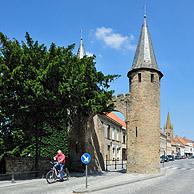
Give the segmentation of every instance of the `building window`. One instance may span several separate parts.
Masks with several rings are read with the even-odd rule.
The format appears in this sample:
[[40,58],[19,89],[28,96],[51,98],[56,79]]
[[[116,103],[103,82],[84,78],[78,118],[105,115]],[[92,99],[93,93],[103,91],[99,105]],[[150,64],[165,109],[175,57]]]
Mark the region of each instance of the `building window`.
[[108,125],[107,130],[107,138],[110,139],[110,125]]
[[108,145],[107,148],[107,154],[109,155],[106,155],[106,160],[110,160],[110,145]]
[[138,135],[137,127],[136,128],[136,139]]
[[123,135],[123,141],[124,145],[126,140],[125,139],[125,135]]
[[154,82],[154,74],[151,74],[151,82]]
[[116,140],[119,141],[119,130],[116,130]]
[[114,132],[115,134],[114,128],[112,128],[112,140],[114,140]]
[[118,130],[114,129],[114,140],[117,140],[117,131]]
[[138,82],[141,82],[141,73],[138,73]]

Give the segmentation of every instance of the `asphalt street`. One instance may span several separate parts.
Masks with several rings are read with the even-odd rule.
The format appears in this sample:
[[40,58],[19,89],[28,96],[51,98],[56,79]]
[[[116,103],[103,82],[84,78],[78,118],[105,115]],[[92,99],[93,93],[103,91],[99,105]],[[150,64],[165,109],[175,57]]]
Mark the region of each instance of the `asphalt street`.
[[[124,184],[121,186],[114,186],[108,189],[104,189],[97,191],[91,193],[94,194],[147,194],[194,194],[194,183],[193,185],[194,177],[194,159],[185,159],[172,162],[165,163],[166,174],[167,175],[147,180],[143,180],[129,184]],[[69,181],[62,182],[58,182],[50,185],[46,183],[46,180],[44,179],[35,180],[20,184],[18,183],[14,184],[10,184],[6,186],[1,186],[0,182],[0,194],[72,194],[73,189],[80,185],[83,186],[85,182],[85,177],[70,177]],[[124,177],[127,175],[116,172],[110,172],[100,176],[93,176],[89,177],[89,185],[96,185],[100,188],[101,185],[108,183],[115,184]],[[141,179],[141,175],[130,175],[130,177],[140,177]]]
[[101,191],[91,193],[94,194],[119,194],[117,193],[124,194],[194,194],[194,159],[187,159],[183,160],[180,160],[172,162],[165,163],[165,168],[167,169],[166,174],[166,176],[161,176],[163,177],[156,178],[135,183],[121,186],[108,189]]

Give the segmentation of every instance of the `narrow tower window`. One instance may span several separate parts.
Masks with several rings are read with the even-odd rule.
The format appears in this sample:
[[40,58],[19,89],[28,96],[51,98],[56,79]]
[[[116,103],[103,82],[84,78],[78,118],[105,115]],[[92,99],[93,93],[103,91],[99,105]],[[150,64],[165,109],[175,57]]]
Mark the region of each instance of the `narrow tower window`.
[[151,74],[151,82],[154,82],[154,74]]
[[131,92],[131,78],[129,78],[129,92]]
[[136,129],[136,138],[138,135],[137,126]]
[[138,82],[141,82],[141,73],[138,73]]

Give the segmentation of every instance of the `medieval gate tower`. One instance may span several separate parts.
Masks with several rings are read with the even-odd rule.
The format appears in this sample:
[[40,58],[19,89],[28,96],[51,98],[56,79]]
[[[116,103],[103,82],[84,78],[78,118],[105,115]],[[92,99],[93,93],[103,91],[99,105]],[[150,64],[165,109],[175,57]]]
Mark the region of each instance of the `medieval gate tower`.
[[148,30],[147,23],[147,18],[144,14],[144,22],[142,26],[141,33],[135,55],[131,70],[128,72],[129,84],[130,102],[128,106],[127,116],[128,124],[128,129],[127,152],[128,156],[127,161],[127,172],[150,173],[156,173],[160,171],[160,164],[159,160],[160,152],[160,79],[162,78],[163,74],[159,71],[153,49],[150,35]]
[[[160,81],[163,75],[158,68],[147,24],[147,18],[144,14],[144,21],[142,27],[140,36],[135,55],[131,70],[129,71],[127,75],[129,79],[129,94],[125,95],[119,95],[113,99],[117,110],[124,114],[126,117],[127,141],[127,172],[129,173],[133,172],[142,173],[156,173],[160,171],[160,102]],[[78,53],[78,57],[81,58],[85,55],[82,38],[81,37],[80,47]],[[76,132],[72,137],[73,141],[77,138],[81,142],[78,132]],[[103,146],[99,142],[97,146],[94,142],[92,147],[99,147],[101,150]],[[94,155],[95,158],[98,158],[98,151],[96,151]],[[79,158],[79,154],[75,152],[75,156]],[[100,132],[99,128],[96,132]]]

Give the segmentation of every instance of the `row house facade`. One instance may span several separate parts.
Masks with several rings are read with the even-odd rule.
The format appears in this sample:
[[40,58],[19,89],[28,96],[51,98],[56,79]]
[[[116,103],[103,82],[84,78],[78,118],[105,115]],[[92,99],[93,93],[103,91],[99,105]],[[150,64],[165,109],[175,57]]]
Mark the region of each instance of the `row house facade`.
[[172,147],[172,155],[177,156],[184,156],[185,154],[185,148],[184,144],[183,144],[179,141],[178,141],[175,139],[173,139],[171,143]]
[[[104,160],[112,161],[117,160],[127,160],[126,145],[127,138],[126,133],[127,135],[126,123],[114,113],[110,112],[111,113],[96,115],[94,120],[98,120],[96,127],[96,131],[101,131],[102,133],[101,137],[98,135],[102,141],[100,145],[101,145],[101,152],[103,156]],[[160,136],[160,156],[165,155],[184,156],[189,157],[194,155],[194,141],[190,140],[186,138],[178,137],[179,136],[174,137],[174,132],[173,127],[171,123],[170,117],[170,113],[168,113],[166,124],[165,123],[164,129],[161,129]]]
[[95,122],[95,131],[97,131],[100,142],[99,142],[101,153],[105,162],[105,160],[111,161],[118,160],[126,160],[126,123],[121,119],[115,114],[116,113],[111,112],[110,113],[104,114],[99,114],[94,117]]
[[160,155],[169,155],[180,156],[184,156],[189,157],[194,155],[194,141],[191,140],[184,137],[177,137],[179,136],[174,137],[174,131],[173,126],[170,119],[170,113],[168,113],[167,119],[166,123],[164,127],[164,131],[163,132],[161,128],[160,143]]
[[[110,112],[111,113],[103,114],[99,114],[94,117],[95,129],[98,137],[100,149],[104,163],[106,161],[111,162],[115,160],[119,161],[128,159],[127,158],[126,145],[127,138],[126,123],[114,113]],[[173,127],[171,124],[170,118],[170,114],[168,113],[166,125],[165,126],[163,131],[161,128],[160,137],[160,156],[165,155],[184,156],[189,157],[194,155],[194,143],[193,141],[186,138],[178,137],[179,136],[174,137]]]
[[171,142],[173,138],[174,134],[173,127],[171,123],[170,117],[170,113],[168,113],[166,124],[165,123],[164,129],[161,129],[160,136],[160,156],[165,155],[171,155],[172,153],[172,146]]
[[172,144],[175,145],[176,149],[175,155],[177,155],[189,157],[194,155],[194,141],[191,140],[184,137],[180,137],[176,136],[173,140]]
[[161,130],[160,137],[160,156],[165,155],[166,155],[167,145],[166,139],[166,135],[162,132],[162,128]]

